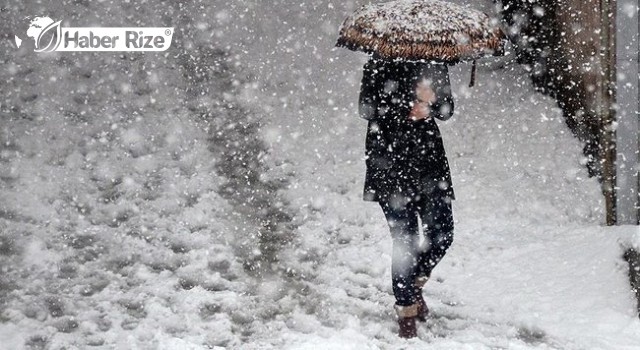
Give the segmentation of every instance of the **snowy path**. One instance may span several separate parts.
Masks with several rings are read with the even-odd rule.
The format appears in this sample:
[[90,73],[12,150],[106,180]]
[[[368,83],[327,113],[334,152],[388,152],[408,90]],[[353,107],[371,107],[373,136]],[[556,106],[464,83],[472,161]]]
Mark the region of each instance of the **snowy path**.
[[[335,349],[439,348],[446,349],[522,348],[527,349],[631,349],[640,342],[640,328],[617,241],[620,236],[632,233],[635,228],[603,229],[599,186],[581,166],[581,145],[569,132],[553,100],[534,92],[524,70],[516,65],[480,67],[476,88],[467,89],[469,65],[451,69],[457,108],[452,120],[440,124],[452,168],[457,200],[454,204],[456,229],[453,247],[434,273],[434,280],[427,285],[426,295],[432,309],[432,319],[419,332],[420,339],[404,342],[396,339],[392,302],[388,229],[378,205],[361,201],[364,172],[363,150],[365,123],[355,115],[363,55],[345,51],[331,51],[336,24],[358,4],[326,1],[294,9],[287,6],[258,6],[249,13],[264,19],[256,32],[260,39],[246,43],[243,58],[261,74],[256,75],[265,94],[255,97],[256,104],[268,105],[272,113],[264,130],[276,172],[290,175],[291,182],[285,194],[296,213],[298,248],[285,257],[310,290],[290,296],[301,304],[288,317],[266,325],[252,348]],[[478,5],[490,12],[489,1]]]
[[[319,298],[321,307],[316,315],[299,314],[289,323],[289,331],[300,334],[284,342],[293,349],[310,348],[344,349],[411,347],[451,348],[630,349],[640,341],[640,323],[634,316],[633,301],[617,241],[620,234],[633,232],[633,227],[605,231],[601,226],[600,198],[596,181],[588,178],[580,165],[580,144],[568,132],[552,100],[534,92],[521,68],[510,65],[492,72],[486,68],[480,71],[478,86],[471,90],[465,87],[468,69],[457,68],[452,71],[456,97],[456,114],[452,122],[441,124],[452,167],[457,198],[454,209],[457,228],[453,246],[425,290],[432,309],[432,319],[420,329],[419,340],[401,342],[395,337],[390,282],[390,241],[386,224],[377,205],[360,201],[363,170],[362,149],[364,122],[355,117],[352,105],[345,112],[317,117],[317,133],[297,129],[301,143],[282,144],[282,153],[295,158],[291,165],[298,177],[288,192],[294,207],[300,207],[305,221],[298,229],[306,255],[323,258],[318,265],[298,266],[301,273],[312,277],[314,303]],[[348,81],[357,88],[357,78]]]

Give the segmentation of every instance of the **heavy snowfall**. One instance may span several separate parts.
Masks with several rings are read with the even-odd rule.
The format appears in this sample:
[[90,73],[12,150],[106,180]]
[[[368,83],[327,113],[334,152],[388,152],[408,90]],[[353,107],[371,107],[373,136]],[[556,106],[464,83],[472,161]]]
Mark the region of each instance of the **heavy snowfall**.
[[[604,226],[604,199],[598,181],[587,173],[581,142],[570,131],[555,100],[534,90],[527,66],[518,64],[512,54],[478,61],[476,85],[468,88],[471,64],[462,63],[449,68],[456,109],[450,121],[438,122],[450,162],[456,199],[453,203],[455,234],[453,244],[424,289],[431,313],[427,322],[419,325],[417,339],[397,338],[391,281],[391,237],[380,206],[362,200],[366,122],[357,116],[358,92],[367,55],[333,47],[340,23],[364,1],[83,1],[4,1],[0,2],[0,216],[0,349],[640,349],[640,322],[623,255],[625,246],[640,246],[638,226]],[[165,52],[65,52],[39,53],[16,47],[12,36],[23,17],[46,15],[68,26],[174,26],[173,46]],[[496,5],[486,0],[470,5],[493,15]]]

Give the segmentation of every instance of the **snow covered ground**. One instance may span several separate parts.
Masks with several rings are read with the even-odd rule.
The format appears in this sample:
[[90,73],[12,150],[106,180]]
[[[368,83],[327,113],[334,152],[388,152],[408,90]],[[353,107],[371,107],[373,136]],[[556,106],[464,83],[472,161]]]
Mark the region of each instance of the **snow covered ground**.
[[[355,116],[362,55],[332,48],[338,24],[359,3],[351,2],[277,0],[206,3],[190,2],[170,8],[189,41],[176,49],[193,51],[196,57],[119,55],[31,56],[2,42],[1,146],[0,230],[0,348],[275,349],[635,349],[640,343],[640,326],[619,242],[639,239],[636,227],[604,228],[598,184],[581,165],[581,145],[569,132],[552,100],[534,92],[523,68],[503,59],[479,67],[475,88],[467,88],[469,67],[464,65],[451,69],[457,108],[452,120],[440,124],[451,165],[457,200],[453,203],[456,228],[453,246],[425,288],[432,316],[413,341],[396,338],[390,277],[390,241],[387,225],[378,206],[361,200],[365,122]],[[127,5],[114,6],[100,2],[84,6],[67,4],[57,12],[102,13],[164,26],[165,16],[151,5],[136,13]],[[219,48],[228,47],[233,56],[205,48],[213,40]],[[272,272],[260,269],[271,261],[276,256]]]
[[314,276],[314,284],[323,298],[323,328],[308,319],[300,329],[315,336],[302,335],[290,348],[385,348],[399,346],[441,348],[517,348],[604,349],[635,348],[640,340],[640,329],[621,254],[620,239],[637,232],[637,226],[608,229],[601,226],[602,216],[598,185],[580,166],[580,145],[565,129],[560,113],[549,99],[533,92],[521,68],[510,65],[496,71],[481,70],[480,85],[471,90],[465,87],[468,69],[457,69],[453,72],[457,97],[456,118],[441,125],[452,164],[457,200],[454,207],[457,228],[453,246],[427,286],[426,293],[434,317],[420,332],[420,340],[399,343],[394,334],[391,288],[389,284],[390,244],[386,223],[379,208],[360,199],[363,173],[362,155],[364,124],[352,113],[327,114],[326,128],[336,130],[333,136],[318,139],[300,129],[308,155],[288,144],[283,144],[284,152],[298,158],[300,180],[289,198],[307,213],[305,222],[298,230],[304,237],[306,249],[323,258],[318,267],[304,272]]

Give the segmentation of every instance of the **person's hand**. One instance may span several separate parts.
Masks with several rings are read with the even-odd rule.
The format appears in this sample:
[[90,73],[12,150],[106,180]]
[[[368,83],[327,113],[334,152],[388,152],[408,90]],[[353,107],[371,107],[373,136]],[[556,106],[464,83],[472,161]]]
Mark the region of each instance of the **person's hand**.
[[419,120],[424,119],[428,117],[430,113],[431,105],[435,102],[436,98],[435,94],[429,83],[425,80],[421,80],[417,85],[416,90],[416,101],[414,101],[412,110],[409,115],[409,119],[414,120]]
[[414,101],[412,110],[411,110],[409,115],[409,119],[415,121],[427,118],[429,115],[431,108],[431,104],[424,102],[420,102],[416,100],[417,101]]
[[425,103],[432,104],[436,101],[436,96],[434,91],[426,80],[422,80],[417,84],[416,91],[416,97],[419,102],[423,102]]

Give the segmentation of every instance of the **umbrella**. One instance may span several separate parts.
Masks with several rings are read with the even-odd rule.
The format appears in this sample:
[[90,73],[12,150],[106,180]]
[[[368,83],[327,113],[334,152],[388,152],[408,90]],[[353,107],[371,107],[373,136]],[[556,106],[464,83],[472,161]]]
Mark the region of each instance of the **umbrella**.
[[396,0],[380,4],[365,5],[346,18],[341,27],[336,46],[377,55],[387,59],[423,60],[438,61],[450,64],[465,60],[473,60],[472,79],[475,72],[475,60],[483,56],[503,54],[503,46],[505,42],[505,34],[485,13],[470,8],[439,0]]

